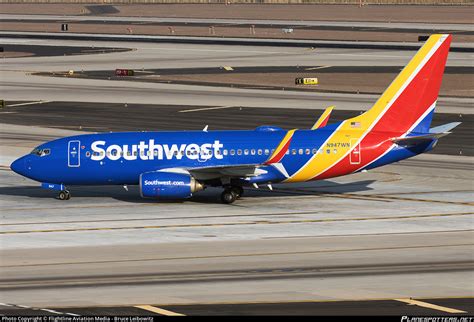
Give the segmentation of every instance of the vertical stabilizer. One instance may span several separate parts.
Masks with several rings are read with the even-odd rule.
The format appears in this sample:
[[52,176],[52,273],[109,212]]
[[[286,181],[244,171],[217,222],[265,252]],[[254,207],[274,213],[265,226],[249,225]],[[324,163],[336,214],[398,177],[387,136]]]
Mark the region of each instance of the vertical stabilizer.
[[428,131],[439,92],[451,41],[451,35],[444,35],[436,34],[431,36],[418,52],[379,98],[372,108],[365,113],[348,121],[353,122],[360,122],[362,129],[377,131],[404,133],[416,126],[418,131]]

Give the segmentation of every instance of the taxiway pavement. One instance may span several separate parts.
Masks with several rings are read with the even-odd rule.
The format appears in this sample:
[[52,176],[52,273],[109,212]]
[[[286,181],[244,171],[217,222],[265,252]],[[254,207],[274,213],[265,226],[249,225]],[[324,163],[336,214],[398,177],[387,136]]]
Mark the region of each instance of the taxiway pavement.
[[[44,113],[29,114],[27,125],[2,124],[0,182],[0,252],[0,302],[11,305],[62,308],[111,305],[233,303],[297,301],[473,297],[473,157],[429,154],[371,171],[325,181],[275,186],[274,192],[264,188],[247,190],[244,197],[232,206],[218,203],[219,189],[209,189],[183,203],[163,203],[141,199],[135,187],[126,191],[120,187],[73,187],[71,200],[65,202],[55,199],[54,193],[40,189],[38,184],[15,174],[8,169],[9,161],[27,152],[38,142],[75,132],[50,127],[65,125],[63,115],[46,112],[57,118],[49,124],[35,122],[44,118]],[[159,84],[144,84],[50,78],[28,75],[33,71],[126,68],[201,67],[228,64],[274,66],[278,60],[282,65],[320,58],[326,62],[371,65],[375,59],[382,65],[403,65],[413,53],[323,50],[315,52],[270,48],[230,48],[181,45],[149,45],[133,52],[74,57],[47,57],[4,59],[0,65],[2,94],[9,100],[84,101],[84,97],[93,102],[135,103],[267,107],[257,113],[271,114],[275,107],[325,108],[328,102],[321,100],[331,96],[343,110],[361,110],[369,107],[373,97],[327,95],[250,90],[239,90]],[[439,100],[441,112],[472,114],[472,100]],[[472,64],[471,55],[458,53],[450,56],[450,65]],[[227,108],[217,110],[211,126],[218,128],[228,121]],[[194,126],[208,124],[205,113],[196,112]],[[462,308],[463,301],[453,299],[444,304]],[[78,104],[77,108],[87,115],[87,109]],[[15,110],[4,109],[5,118]],[[34,113],[33,105],[23,113]]]

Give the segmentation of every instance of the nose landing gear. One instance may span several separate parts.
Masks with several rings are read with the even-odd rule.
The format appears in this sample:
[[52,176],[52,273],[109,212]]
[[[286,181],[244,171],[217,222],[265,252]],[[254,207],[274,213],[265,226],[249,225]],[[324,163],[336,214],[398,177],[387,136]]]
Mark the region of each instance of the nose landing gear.
[[71,197],[71,195],[69,191],[67,190],[63,190],[59,193],[58,198],[61,200],[69,200]]

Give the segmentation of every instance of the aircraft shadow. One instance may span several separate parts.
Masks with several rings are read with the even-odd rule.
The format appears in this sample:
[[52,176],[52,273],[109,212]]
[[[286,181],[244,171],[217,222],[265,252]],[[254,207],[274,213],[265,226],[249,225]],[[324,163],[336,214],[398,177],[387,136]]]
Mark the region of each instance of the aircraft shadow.
[[[263,185],[258,189],[251,187],[246,187],[243,199],[248,198],[298,196],[311,195],[315,196],[329,194],[341,194],[373,190],[370,186],[376,180],[365,180],[346,183],[340,183],[324,180],[322,181],[288,184],[273,185],[273,191]],[[155,200],[141,198],[138,186],[129,186],[127,192],[122,186],[71,186],[70,190],[73,198],[77,197],[90,198],[112,198],[121,201],[135,203],[156,203]],[[0,196],[17,196],[46,199],[57,198],[58,192],[44,189],[38,186],[20,186],[10,187],[0,187]],[[209,188],[204,191],[198,193],[186,201],[198,203],[220,203],[221,188]],[[160,203],[179,203],[185,201],[160,201]]]

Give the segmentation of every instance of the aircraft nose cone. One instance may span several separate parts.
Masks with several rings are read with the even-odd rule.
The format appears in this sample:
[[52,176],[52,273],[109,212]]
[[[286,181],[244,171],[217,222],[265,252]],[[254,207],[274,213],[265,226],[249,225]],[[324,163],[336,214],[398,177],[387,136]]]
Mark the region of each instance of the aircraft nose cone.
[[25,162],[24,157],[23,157],[14,161],[10,166],[11,170],[21,175],[24,175],[25,171]]

